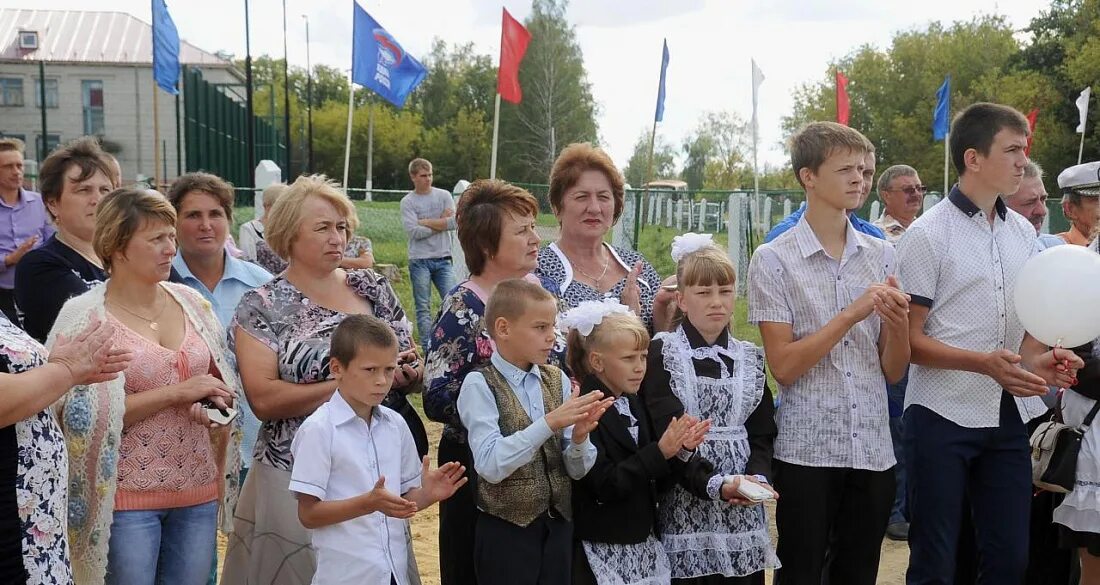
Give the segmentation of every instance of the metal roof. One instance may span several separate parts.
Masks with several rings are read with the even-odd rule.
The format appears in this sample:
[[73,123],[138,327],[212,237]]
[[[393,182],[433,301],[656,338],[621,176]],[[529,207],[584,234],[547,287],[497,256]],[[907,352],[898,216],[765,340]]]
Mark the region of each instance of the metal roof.
[[[111,11],[36,10],[3,8],[0,12],[0,61],[16,60],[79,63],[152,64],[152,28],[150,24],[127,13]],[[180,48],[180,62],[184,64],[231,67],[230,63],[181,39]],[[39,47],[36,51],[19,49],[19,35],[20,31],[37,31]]]

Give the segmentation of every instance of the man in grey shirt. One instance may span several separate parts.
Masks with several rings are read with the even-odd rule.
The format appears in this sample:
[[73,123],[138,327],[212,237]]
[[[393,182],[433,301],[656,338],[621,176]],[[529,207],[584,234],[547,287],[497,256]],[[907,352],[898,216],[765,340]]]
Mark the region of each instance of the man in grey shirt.
[[418,157],[409,163],[409,174],[415,188],[402,198],[400,205],[403,225],[408,237],[408,253],[410,278],[412,283],[418,333],[421,345],[426,353],[433,320],[431,312],[431,291],[433,283],[442,299],[455,285],[452,264],[452,241],[450,232],[456,229],[454,201],[449,193],[432,186],[433,172],[431,162]]

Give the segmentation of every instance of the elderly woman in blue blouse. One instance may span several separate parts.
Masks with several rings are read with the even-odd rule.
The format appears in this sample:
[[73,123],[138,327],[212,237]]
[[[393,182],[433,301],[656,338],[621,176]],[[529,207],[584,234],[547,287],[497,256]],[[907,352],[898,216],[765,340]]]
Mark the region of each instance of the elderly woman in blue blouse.
[[[528,191],[499,180],[478,180],[467,188],[456,206],[457,233],[471,276],[443,299],[440,314],[430,334],[425,380],[424,409],[428,418],[445,424],[438,451],[440,463],[456,461],[466,466],[469,481],[449,499],[440,503],[439,557],[441,585],[477,584],[473,569],[474,522],[476,518],[476,477],[466,435],[457,411],[457,399],[462,382],[468,373],[488,363],[494,347],[482,322],[487,299],[499,282],[514,278],[538,279],[532,273],[536,265],[539,237],[535,230],[538,203]],[[565,339],[560,337],[549,359],[555,365],[564,365]],[[556,292],[555,284],[541,278],[540,283],[551,292]]]
[[638,314],[651,334],[670,329],[674,306],[672,293],[661,291],[661,278],[651,264],[638,252],[609,245],[603,240],[623,212],[625,191],[621,175],[606,152],[587,143],[576,143],[565,148],[554,163],[550,177],[549,200],[560,225],[560,238],[539,252],[537,274],[554,282],[560,297],[569,309],[584,301],[615,298]]
[[95,383],[113,379],[128,366],[132,354],[112,349],[113,327],[100,321],[93,322],[74,339],[58,338],[50,352],[0,314],[0,584],[69,585],[73,579],[65,530],[68,477],[68,461],[65,441],[51,405],[74,385]]

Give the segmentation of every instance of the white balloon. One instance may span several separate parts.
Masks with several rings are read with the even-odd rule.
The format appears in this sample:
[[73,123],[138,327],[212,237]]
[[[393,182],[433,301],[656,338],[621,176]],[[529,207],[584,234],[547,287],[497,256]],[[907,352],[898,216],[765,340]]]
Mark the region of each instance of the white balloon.
[[1047,346],[1076,347],[1100,337],[1100,255],[1081,246],[1063,245],[1047,249],[1029,259],[1018,273],[1014,293],[1014,302],[1017,316],[1027,332]]

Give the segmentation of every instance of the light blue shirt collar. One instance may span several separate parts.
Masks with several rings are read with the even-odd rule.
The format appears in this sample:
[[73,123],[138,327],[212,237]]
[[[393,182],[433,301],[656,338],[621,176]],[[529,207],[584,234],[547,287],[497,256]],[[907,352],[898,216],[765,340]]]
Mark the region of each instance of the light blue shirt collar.
[[520,387],[528,376],[534,376],[536,380],[541,382],[541,375],[537,364],[532,364],[529,370],[523,370],[501,357],[499,353],[494,351],[490,359],[492,364],[503,376],[510,384],[514,388]]
[[[236,280],[252,288],[259,287],[271,279],[270,273],[264,276],[263,268],[251,266],[246,262],[236,258],[223,251],[225,262],[223,274],[219,283],[228,280]],[[201,282],[192,272],[183,258],[182,252],[177,252],[172,264],[183,279],[191,279]],[[260,270],[253,269],[260,268]]]

